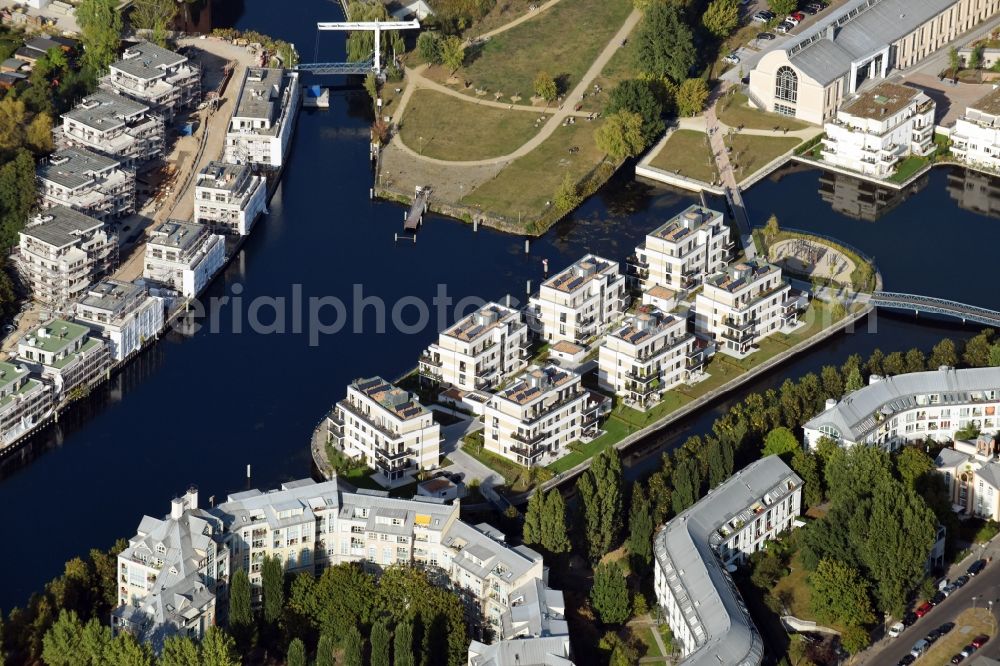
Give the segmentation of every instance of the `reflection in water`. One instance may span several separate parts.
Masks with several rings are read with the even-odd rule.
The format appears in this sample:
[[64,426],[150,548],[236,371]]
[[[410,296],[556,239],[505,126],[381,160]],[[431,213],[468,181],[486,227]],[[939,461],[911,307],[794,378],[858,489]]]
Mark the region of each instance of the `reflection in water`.
[[835,211],[855,219],[873,222],[898,206],[910,196],[919,192],[927,185],[929,179],[926,173],[907,187],[899,190],[874,184],[869,181],[830,171],[823,171],[819,178],[819,193],[823,201],[829,203]]
[[947,178],[947,190],[952,199],[963,209],[997,218],[1000,217],[1000,177],[960,167],[954,167],[949,170]]

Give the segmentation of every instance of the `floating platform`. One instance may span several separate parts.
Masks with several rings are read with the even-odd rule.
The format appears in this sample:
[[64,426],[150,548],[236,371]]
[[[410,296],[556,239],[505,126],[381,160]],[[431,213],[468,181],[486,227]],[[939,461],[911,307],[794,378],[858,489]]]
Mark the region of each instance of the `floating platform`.
[[330,89],[317,85],[305,86],[303,90],[302,101],[303,106],[307,108],[316,108],[327,109],[330,105]]

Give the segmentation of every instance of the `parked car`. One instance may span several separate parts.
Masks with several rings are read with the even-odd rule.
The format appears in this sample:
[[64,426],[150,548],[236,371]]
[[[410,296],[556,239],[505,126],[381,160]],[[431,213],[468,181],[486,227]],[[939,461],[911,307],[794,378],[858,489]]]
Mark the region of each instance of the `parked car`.
[[796,11],[792,13],[791,12],[790,16],[800,22],[804,20],[805,20],[805,15],[800,11]]
[[931,645],[937,641],[940,637],[936,630],[932,630],[931,632],[926,635],[924,639]]
[[954,592],[959,588],[955,584],[950,584],[940,591],[946,597],[950,596]]
[[916,658],[920,657],[926,652],[929,647],[928,641],[921,639],[914,644],[910,654]]
[[773,33],[767,32],[762,32],[757,35],[755,39],[762,41],[768,41],[773,40],[777,37]]
[[918,617],[912,612],[908,612],[904,614],[901,620],[905,627],[908,627],[915,623]]
[[917,659],[912,654],[908,654],[901,658],[897,664],[897,666],[908,666],[913,663]]
[[939,626],[937,630],[941,636],[948,634],[949,632],[953,630],[955,626],[955,622],[947,622]]
[[801,14],[802,13],[809,15],[813,15],[817,14],[818,10],[808,5],[803,7],[799,10]]
[[730,53],[723,58],[723,62],[730,64],[738,64],[740,61],[740,57],[735,51]]
[[785,21],[778,25],[775,29],[777,33],[785,34],[791,31],[795,26],[791,23]]
[[789,23],[793,26],[797,26],[799,24],[800,20],[793,16],[789,15],[784,20],[785,23]]
[[976,652],[977,650],[976,646],[972,645],[973,644],[968,644],[962,649],[961,654],[967,658]]
[[954,583],[953,583],[956,587],[956,589],[963,587],[969,580],[969,576],[963,575],[955,579]]
[[775,13],[765,10],[761,10],[756,13],[752,16],[752,21],[760,23],[767,23],[775,18]]
[[953,664],[958,664],[962,662],[965,658],[964,654],[959,653],[954,655],[951,660],[952,665]]
[[941,603],[946,598],[943,592],[939,591],[929,600],[931,604],[935,606]]
[[986,566],[986,562],[984,559],[980,559],[970,565],[966,572],[968,576],[974,576],[981,572]]
[[823,10],[826,6],[822,3],[818,2],[811,2],[806,5],[809,9],[813,9],[818,12]]
[[906,626],[901,622],[897,622],[890,626],[888,632],[888,636],[892,638],[898,637],[905,630]]
[[924,617],[933,608],[932,604],[928,602],[925,602],[916,608],[914,612],[917,618]]
[[985,635],[980,635],[973,639],[971,643],[974,647],[978,649],[983,647],[989,640],[989,636]]

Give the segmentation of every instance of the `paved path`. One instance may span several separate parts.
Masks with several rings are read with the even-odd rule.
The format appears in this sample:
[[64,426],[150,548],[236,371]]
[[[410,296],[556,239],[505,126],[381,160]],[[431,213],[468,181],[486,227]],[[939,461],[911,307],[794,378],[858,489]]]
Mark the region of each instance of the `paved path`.
[[[495,158],[457,162],[427,157],[412,149],[403,142],[399,133],[395,134],[392,140],[393,145],[399,148],[415,159],[442,165],[452,165],[459,164],[469,166],[495,165],[508,162],[528,154],[543,143],[570,116],[588,116],[589,114],[574,111],[574,102],[582,98],[583,93],[587,91],[595,78],[599,75],[639,22],[642,15],[638,9],[633,9],[620,29],[612,38],[595,60],[572,91],[565,96],[562,107],[554,110],[546,123],[534,137],[509,154]],[[494,102],[487,100],[472,101],[468,96],[435,82],[430,81],[422,75],[427,66],[423,66],[413,69],[407,69],[408,86],[401,98],[395,113],[397,118],[402,119],[405,109],[414,90],[418,88],[426,88],[458,96],[469,102],[509,109],[522,109],[536,113],[547,112],[541,109]]]
[[716,160],[717,169],[723,184],[726,193],[726,197],[734,214],[744,252],[748,260],[756,257],[756,251],[751,232],[751,225],[735,174],[723,138],[726,133],[717,117],[716,110],[716,102],[723,98],[730,84],[724,82],[717,90],[717,95],[705,114],[706,130],[709,135],[711,149]]
[[547,0],[549,1],[533,10],[499,27],[472,38],[466,40],[465,44],[467,47],[476,42],[487,39],[511,29],[524,22],[535,18],[539,16],[545,11],[561,0]]

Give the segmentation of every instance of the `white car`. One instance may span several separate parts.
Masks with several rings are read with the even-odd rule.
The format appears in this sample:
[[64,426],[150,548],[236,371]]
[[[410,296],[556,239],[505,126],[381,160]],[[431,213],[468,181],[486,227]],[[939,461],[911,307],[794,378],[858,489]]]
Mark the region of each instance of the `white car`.
[[786,21],[778,25],[775,29],[775,31],[781,34],[785,34],[791,31],[795,27],[793,24]]
[[739,64],[741,60],[739,56],[736,52],[731,52],[723,58],[723,62],[730,64]]
[[799,20],[793,16],[787,16],[783,21],[792,24],[793,26],[797,26],[799,24]]

